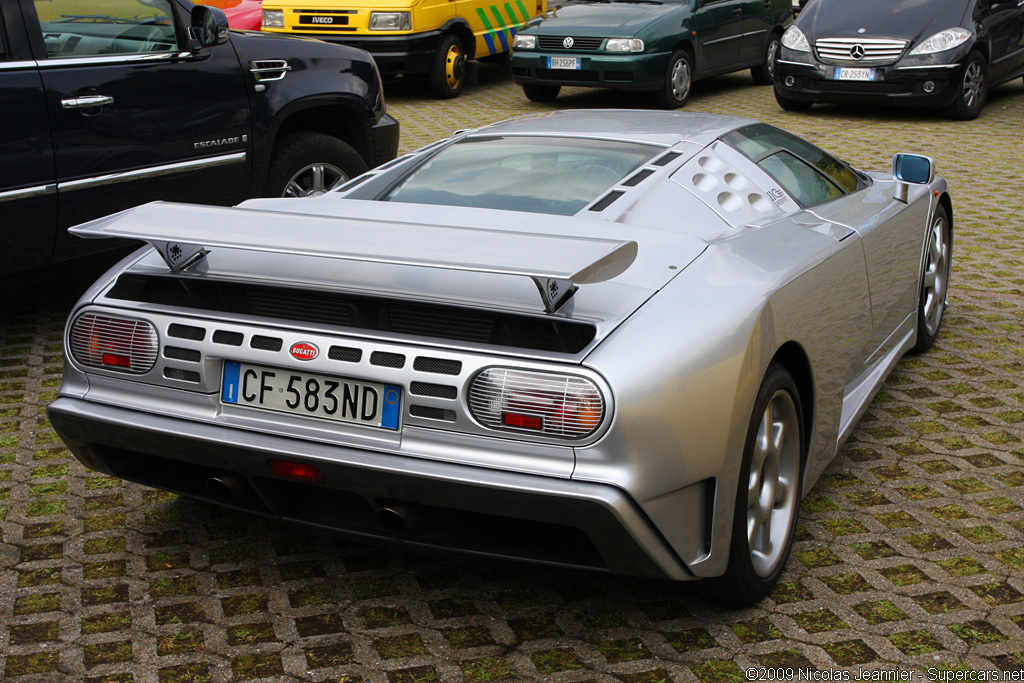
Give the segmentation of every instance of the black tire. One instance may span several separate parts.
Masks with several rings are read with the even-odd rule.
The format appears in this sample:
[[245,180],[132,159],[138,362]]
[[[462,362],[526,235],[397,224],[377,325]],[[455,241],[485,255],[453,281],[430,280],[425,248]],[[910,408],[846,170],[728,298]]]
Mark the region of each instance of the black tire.
[[462,91],[466,81],[467,58],[462,42],[459,37],[453,34],[447,34],[441,41],[435,51],[428,76],[431,92],[436,99],[449,99],[457,97]]
[[934,343],[939,333],[945,312],[952,258],[952,228],[946,209],[940,204],[936,210],[929,227],[920,282],[919,301],[917,312],[917,336],[916,343],[911,352],[920,353],[928,350]]
[[980,114],[987,100],[988,83],[987,74],[987,65],[983,56],[978,51],[972,51],[968,56],[961,74],[956,86],[957,90],[954,101],[945,111],[950,118],[957,120],[973,120]]
[[777,102],[781,108],[787,111],[798,112],[807,111],[813,106],[813,102],[792,99],[780,94],[777,86],[774,91],[775,97]]
[[269,197],[286,197],[315,196],[323,193],[366,171],[368,165],[353,148],[338,138],[322,133],[303,132],[290,135],[280,141],[272,156],[263,194]]
[[542,103],[545,102],[550,102],[556,99],[562,86],[549,85],[525,84],[522,86],[524,94],[530,101]]
[[[783,366],[773,363],[768,368],[757,395],[747,433],[737,488],[728,567],[723,575],[707,581],[711,596],[718,602],[734,605],[749,605],[768,595],[782,574],[792,546],[802,493],[802,476],[806,452],[799,392],[790,374]],[[754,524],[753,545],[749,538],[748,524]],[[756,494],[756,504],[749,503],[752,488]],[[758,547],[759,543],[767,548],[767,554]],[[755,451],[761,460],[754,464]],[[769,523],[763,524],[766,515]]]
[[765,60],[761,65],[751,68],[751,75],[755,84],[760,85],[769,85],[773,84],[774,64],[780,45],[780,34],[774,33],[770,36],[765,53]]
[[676,109],[685,105],[689,98],[692,91],[693,79],[693,59],[686,50],[676,50],[672,55],[665,76],[665,81],[662,88],[656,95],[658,105],[666,109]]

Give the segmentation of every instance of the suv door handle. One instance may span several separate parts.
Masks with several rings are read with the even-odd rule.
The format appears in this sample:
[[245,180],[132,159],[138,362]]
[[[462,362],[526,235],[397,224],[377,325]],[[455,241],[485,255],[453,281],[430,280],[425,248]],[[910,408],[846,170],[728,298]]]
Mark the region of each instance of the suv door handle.
[[63,109],[82,109],[99,107],[109,105],[114,103],[114,97],[99,95],[89,95],[75,98],[61,100],[61,105]]

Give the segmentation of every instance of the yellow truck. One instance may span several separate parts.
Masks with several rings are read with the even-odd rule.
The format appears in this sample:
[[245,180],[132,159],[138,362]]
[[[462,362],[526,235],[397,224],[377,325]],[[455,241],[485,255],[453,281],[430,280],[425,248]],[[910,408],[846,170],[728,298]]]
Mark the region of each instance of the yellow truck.
[[262,31],[302,35],[362,48],[372,53],[383,75],[428,73],[431,91],[438,98],[458,97],[466,81],[467,60],[502,58],[511,50],[515,34],[523,24],[546,11],[548,0],[263,0]]

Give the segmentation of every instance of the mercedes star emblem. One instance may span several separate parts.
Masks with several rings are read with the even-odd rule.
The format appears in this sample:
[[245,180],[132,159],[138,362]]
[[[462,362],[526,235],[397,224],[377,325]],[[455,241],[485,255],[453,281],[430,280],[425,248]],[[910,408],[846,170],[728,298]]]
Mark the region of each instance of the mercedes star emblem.
[[854,44],[850,49],[850,54],[853,60],[861,60],[865,55],[865,51],[864,47],[860,44]]

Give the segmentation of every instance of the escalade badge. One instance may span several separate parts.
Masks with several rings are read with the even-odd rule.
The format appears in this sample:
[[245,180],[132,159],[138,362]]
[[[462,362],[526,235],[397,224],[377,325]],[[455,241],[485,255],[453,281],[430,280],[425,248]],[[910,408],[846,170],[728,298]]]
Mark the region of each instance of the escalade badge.
[[311,343],[305,342],[297,342],[290,347],[289,352],[291,356],[299,360],[313,360],[318,356],[319,350],[317,346]]

